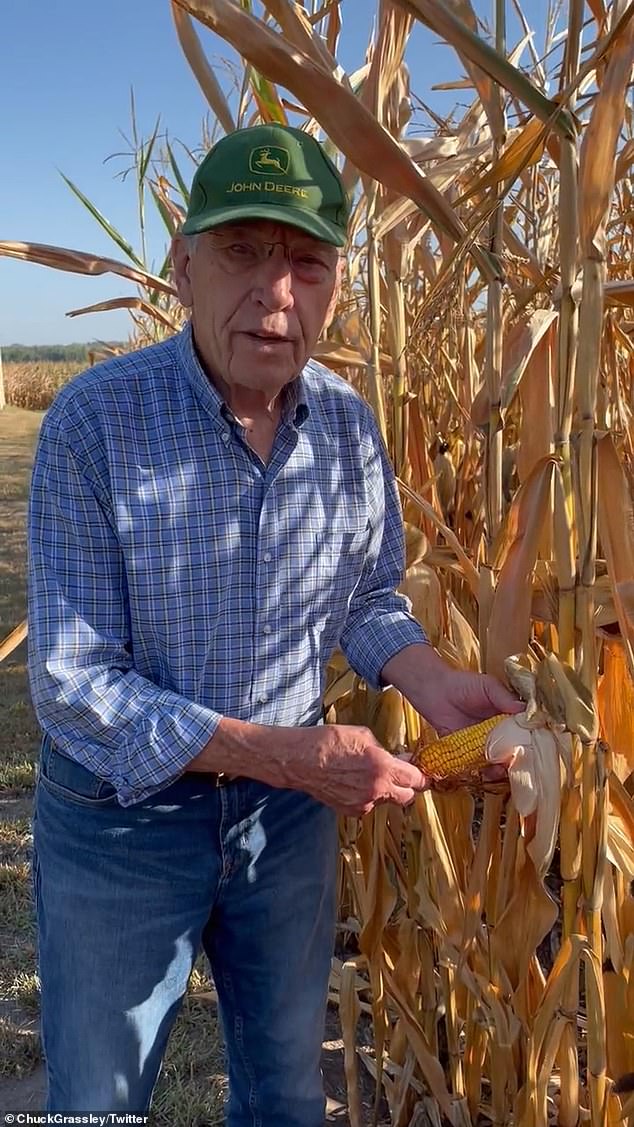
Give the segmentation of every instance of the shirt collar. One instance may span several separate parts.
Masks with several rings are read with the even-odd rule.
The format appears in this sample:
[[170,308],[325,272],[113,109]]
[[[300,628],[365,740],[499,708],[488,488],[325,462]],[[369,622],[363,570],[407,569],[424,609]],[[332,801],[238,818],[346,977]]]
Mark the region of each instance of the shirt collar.
[[[195,394],[209,413],[216,419],[234,419],[232,413],[217,389],[206,374],[198,358],[193,340],[191,321],[187,321],[180,333],[175,338],[181,369],[185,374]],[[307,387],[302,373],[284,389],[283,412],[283,420],[297,428],[301,427],[311,413],[307,399]]]

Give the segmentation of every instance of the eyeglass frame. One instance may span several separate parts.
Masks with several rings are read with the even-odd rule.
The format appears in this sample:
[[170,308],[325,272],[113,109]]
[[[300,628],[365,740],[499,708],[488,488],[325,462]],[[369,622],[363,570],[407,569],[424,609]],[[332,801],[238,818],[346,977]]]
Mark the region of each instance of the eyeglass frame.
[[[212,237],[211,246],[218,250],[227,250],[232,242],[238,244],[242,242],[255,248],[269,248],[269,252],[264,257],[260,256],[256,264],[246,263],[240,268],[235,271],[226,268],[226,264],[222,264],[228,273],[232,276],[239,276],[251,269],[261,265],[272,257],[273,250],[277,245],[283,248],[285,258],[292,270],[301,276],[301,272],[297,268],[297,264],[293,262],[293,247],[280,240],[268,240],[259,236],[244,234],[240,233],[234,236],[220,228],[212,229],[200,233]],[[306,232],[306,237],[310,238],[320,246],[327,247],[336,253],[331,265],[324,262],[319,264],[330,273],[322,279],[310,279],[316,284],[323,283],[335,275],[338,264],[345,256],[344,250],[324,241],[320,241]],[[223,236],[230,241],[226,246],[214,246],[214,240]]]

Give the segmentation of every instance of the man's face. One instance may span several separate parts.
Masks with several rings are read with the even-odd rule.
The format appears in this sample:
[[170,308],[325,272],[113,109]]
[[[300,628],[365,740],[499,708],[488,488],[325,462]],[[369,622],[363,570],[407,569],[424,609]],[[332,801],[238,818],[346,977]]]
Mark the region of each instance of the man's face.
[[340,256],[337,249],[291,226],[256,220],[219,227],[192,238],[176,236],[173,246],[175,277],[181,304],[191,308],[194,336],[199,353],[210,374],[221,381],[221,390],[229,393],[240,388],[263,393],[271,400],[301,372],[324,328],[333,315],[338,292]]

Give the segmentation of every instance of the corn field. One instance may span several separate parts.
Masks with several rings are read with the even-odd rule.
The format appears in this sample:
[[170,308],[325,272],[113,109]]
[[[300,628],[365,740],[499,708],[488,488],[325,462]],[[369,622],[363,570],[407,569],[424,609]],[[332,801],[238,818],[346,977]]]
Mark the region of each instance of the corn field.
[[49,361],[47,362],[7,362],[3,365],[6,400],[8,405],[30,410],[46,410],[60,387],[81,370],[81,366],[75,363]]
[[[341,822],[340,925],[354,954],[333,968],[332,996],[341,1009],[351,1127],[362,1124],[356,1070],[368,1067],[385,1095],[393,1127],[508,1125],[527,1127],[634,1124],[634,317],[633,115],[634,3],[623,0],[551,0],[541,51],[517,2],[495,1],[492,27],[483,27],[468,0],[378,0],[374,38],[354,75],[336,62],[346,18],[346,1],[173,0],[175,35],[210,106],[219,135],[258,120],[290,122],[325,137],[354,199],[351,240],[338,315],[316,354],[358,388],[374,408],[398,476],[405,516],[407,572],[403,587],[436,648],[450,663],[527,681],[535,706],[565,741],[565,749],[535,733],[532,801],[503,786],[426,791],[408,812],[381,806],[365,820]],[[156,273],[110,228],[124,259],[105,259],[80,251],[16,242],[0,244],[0,253],[86,274],[109,272],[136,284],[136,293],[83,309],[129,308],[135,345],[157,340],[183,324],[166,259]],[[434,735],[394,689],[374,694],[335,655],[325,701],[330,720],[368,724],[390,751]],[[443,119],[425,106],[405,63],[405,51],[416,20],[453,48],[456,70],[450,83],[468,105]],[[189,178],[156,133],[138,146],[136,168],[139,197],[152,196],[170,236],[183,218]],[[244,62],[239,97],[226,98],[206,53],[207,28],[231,45]],[[359,1053],[355,1031],[362,1013],[371,1017],[375,1052]],[[508,42],[507,6],[523,30],[519,42]]]

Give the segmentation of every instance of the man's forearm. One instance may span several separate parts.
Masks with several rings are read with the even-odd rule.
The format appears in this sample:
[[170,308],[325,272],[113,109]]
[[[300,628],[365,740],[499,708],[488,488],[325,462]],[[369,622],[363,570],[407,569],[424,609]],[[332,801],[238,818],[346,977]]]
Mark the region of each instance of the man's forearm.
[[222,717],[213,735],[203,749],[186,767],[190,771],[224,773],[233,776],[248,776],[272,786],[282,787],[290,785],[291,779],[289,765],[297,755],[297,745],[302,729],[263,725],[242,721],[229,717]]
[[430,644],[414,644],[405,647],[386,663],[381,672],[381,678],[384,684],[394,685],[406,698],[418,712],[425,716],[429,703],[433,701],[449,671],[449,667]]

